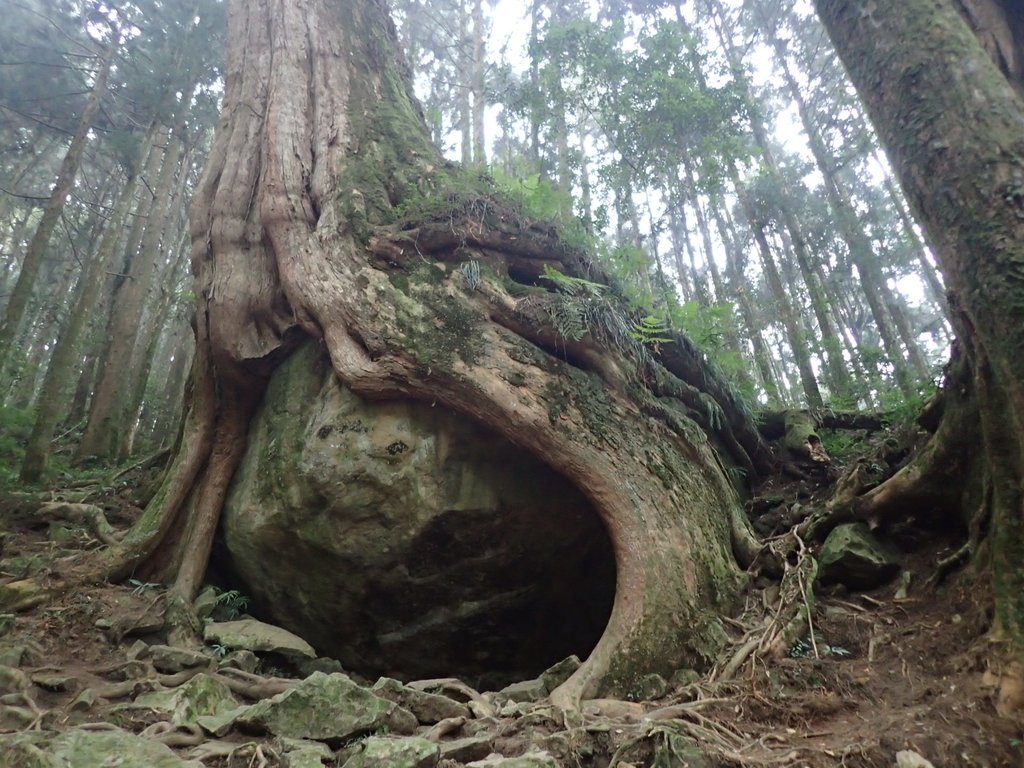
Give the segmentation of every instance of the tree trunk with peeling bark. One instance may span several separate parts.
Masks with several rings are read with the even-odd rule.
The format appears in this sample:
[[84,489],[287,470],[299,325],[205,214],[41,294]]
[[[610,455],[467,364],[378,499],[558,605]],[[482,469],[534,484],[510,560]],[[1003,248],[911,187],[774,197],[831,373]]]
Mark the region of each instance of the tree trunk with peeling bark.
[[[948,374],[944,417],[929,444],[914,461],[882,485],[836,508],[827,525],[843,517],[884,517],[922,502],[943,514],[961,513],[972,532],[965,548],[992,585],[995,619],[992,632],[1007,639],[1011,657],[1024,660],[1024,461],[1024,282],[1024,104],[1005,75],[996,67],[950,0],[909,0],[898,5],[854,0],[816,0],[817,9],[869,112],[911,204],[934,246],[949,294],[951,314],[960,341]],[[1017,665],[1005,680],[1020,679],[1024,667]]]
[[[772,462],[750,415],[684,336],[650,352],[631,336],[628,313],[610,291],[585,310],[601,318],[577,341],[560,334],[552,320],[555,303],[583,300],[542,288],[545,265],[590,282],[602,279],[599,269],[559,240],[556,232],[495,197],[477,175],[448,166],[430,140],[397,54],[395,34],[383,0],[337,3],[326,0],[235,0],[229,11],[229,61],[222,117],[192,212],[193,271],[197,279],[196,350],[185,421],[176,456],[159,491],[126,539],[65,576],[65,585],[84,578],[139,576],[172,580],[170,618],[187,628],[187,605],[201,584],[228,485],[245,451],[249,421],[276,366],[306,338],[319,339],[340,382],[367,399],[412,399],[440,405],[487,427],[556,470],[585,494],[605,525],[616,557],[617,589],[607,629],[588,660],[552,697],[565,708],[599,691],[622,691],[644,673],[707,665],[723,637],[717,617],[734,606],[745,566],[757,551],[725,465],[739,466],[752,481]],[[36,603],[63,585],[17,582],[0,589],[0,604],[22,607]],[[453,176],[483,185],[470,195],[452,185]]]

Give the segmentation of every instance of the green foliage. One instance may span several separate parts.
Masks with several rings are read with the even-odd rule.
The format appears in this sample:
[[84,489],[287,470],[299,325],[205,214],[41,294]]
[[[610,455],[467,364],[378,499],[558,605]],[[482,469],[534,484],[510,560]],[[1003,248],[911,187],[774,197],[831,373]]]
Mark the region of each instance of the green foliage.
[[[791,658],[808,658],[814,656],[814,646],[809,638],[799,638],[789,650],[788,655]],[[835,657],[840,658],[850,656],[851,652],[847,649],[843,647],[830,645],[821,643],[817,643],[817,651],[819,656],[823,658],[830,657]]]
[[920,390],[909,396],[903,394],[898,388],[891,387],[880,392],[880,409],[888,415],[891,426],[897,429],[904,429],[912,427],[924,408],[925,403],[930,395]]
[[859,455],[865,452],[866,445],[862,436],[857,433],[846,430],[834,430],[824,429],[818,431],[826,451],[833,459],[841,463],[846,463],[854,459]]
[[634,322],[630,332],[631,336],[642,344],[649,347],[655,347],[660,344],[672,342],[669,336],[670,328],[664,320],[652,315],[648,315]]
[[541,178],[540,174],[533,174],[524,179],[509,176],[499,169],[493,169],[492,174],[496,184],[503,194],[520,205],[525,213],[532,218],[540,220],[561,220],[567,211],[572,211],[572,197],[558,190],[549,182]]
[[216,599],[215,605],[221,608],[228,619],[233,619],[242,614],[249,605],[249,598],[237,590],[218,591]]
[[0,487],[13,485],[17,480],[20,468],[25,452],[25,447],[33,427],[35,416],[32,410],[0,406]]
[[696,301],[671,306],[671,321],[673,326],[683,329],[696,345],[707,351],[717,351],[725,348],[727,335],[733,328],[733,305],[728,303],[718,303],[703,307]]
[[560,293],[579,298],[599,298],[604,296],[608,290],[607,286],[581,278],[566,275],[545,264],[541,278],[552,283]]

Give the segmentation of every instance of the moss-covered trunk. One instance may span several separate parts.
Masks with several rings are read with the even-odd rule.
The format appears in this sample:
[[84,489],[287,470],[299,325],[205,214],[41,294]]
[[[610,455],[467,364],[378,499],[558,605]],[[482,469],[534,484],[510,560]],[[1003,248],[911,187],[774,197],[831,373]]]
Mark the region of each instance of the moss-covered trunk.
[[878,130],[912,206],[934,245],[951,298],[952,313],[976,390],[981,430],[980,444],[970,447],[983,456],[989,487],[987,517],[989,529],[986,565],[993,580],[997,627],[1008,636],[1019,654],[1024,648],[1024,482],[1024,244],[1024,105],[949,0],[911,0],[897,5],[866,0],[817,0],[816,6]]

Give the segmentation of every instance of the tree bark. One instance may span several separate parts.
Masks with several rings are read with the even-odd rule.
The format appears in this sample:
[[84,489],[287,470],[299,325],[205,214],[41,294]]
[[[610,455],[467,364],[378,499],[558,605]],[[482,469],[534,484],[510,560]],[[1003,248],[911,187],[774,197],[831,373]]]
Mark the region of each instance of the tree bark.
[[[983,455],[988,484],[986,557],[979,561],[992,580],[997,630],[1006,634],[1016,653],[1024,655],[1024,528],[1024,339],[1024,281],[1024,105],[1002,72],[998,70],[949,0],[909,0],[897,6],[860,0],[816,0],[817,9],[867,108],[913,208],[933,243],[950,294],[953,316],[977,394],[981,440],[967,449]],[[953,418],[957,409],[947,408],[945,419]]]

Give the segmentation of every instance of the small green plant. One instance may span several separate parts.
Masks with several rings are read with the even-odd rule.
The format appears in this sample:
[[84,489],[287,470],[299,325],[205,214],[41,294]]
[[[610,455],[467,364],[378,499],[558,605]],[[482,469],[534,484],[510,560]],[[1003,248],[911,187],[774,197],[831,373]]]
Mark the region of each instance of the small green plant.
[[237,590],[228,590],[218,593],[216,600],[216,605],[222,608],[229,618],[236,618],[249,606],[249,598],[241,593]]
[[19,469],[24,458],[25,446],[33,428],[35,415],[32,410],[0,406],[0,486],[11,486],[17,482]]
[[608,289],[606,285],[580,278],[567,275],[545,264],[541,278],[552,283],[557,290],[561,293],[580,298],[596,298],[604,296]]
[[863,438],[849,432],[841,430],[820,430],[819,434],[821,437],[826,451],[833,459],[843,462],[849,461],[865,450],[865,444]]
[[656,347],[661,344],[669,343],[673,340],[668,336],[671,330],[665,321],[652,315],[648,315],[634,322],[630,333],[632,337],[645,346]]
[[[809,658],[814,656],[814,646],[809,638],[800,638],[794,644],[788,652],[788,656],[795,659],[800,658]],[[839,646],[834,646],[826,644],[818,643],[817,648],[818,656],[822,658],[831,657],[843,657],[850,656],[851,652],[847,649]]]
[[481,279],[480,265],[477,260],[468,260],[459,265],[458,269],[462,276],[469,290],[474,291],[479,287]]
[[215,644],[210,647],[215,657],[219,659],[224,658],[227,654],[229,650],[227,647],[221,644]]

